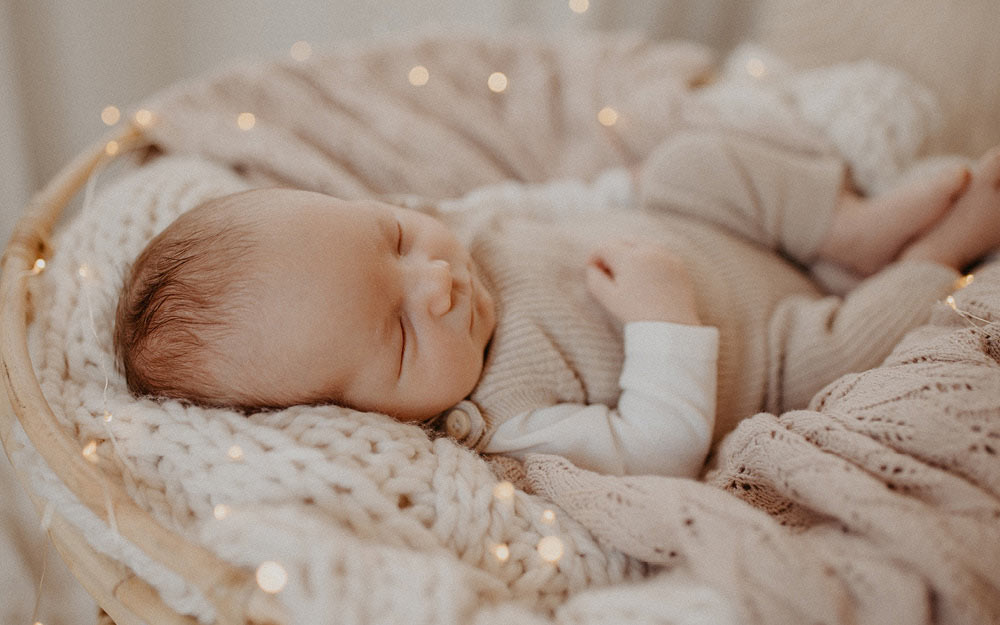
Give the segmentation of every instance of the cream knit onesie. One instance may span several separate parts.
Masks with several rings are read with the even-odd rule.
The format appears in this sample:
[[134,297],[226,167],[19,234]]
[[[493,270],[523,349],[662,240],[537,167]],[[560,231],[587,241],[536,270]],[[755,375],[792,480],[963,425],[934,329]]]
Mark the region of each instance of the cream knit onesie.
[[719,328],[718,392],[713,439],[718,440],[744,418],[760,411],[780,412],[805,406],[814,393],[843,374],[876,366],[907,331],[925,320],[931,304],[950,293],[957,273],[949,268],[926,262],[897,263],[863,282],[844,298],[823,295],[798,264],[809,264],[822,241],[847,173],[843,162],[827,150],[791,147],[783,142],[730,130],[701,129],[675,135],[647,161],[639,178],[639,207],[566,220],[556,215],[494,214],[454,226],[469,236],[470,250],[497,302],[498,321],[480,381],[461,410],[442,420],[448,433],[474,449],[489,451],[489,441],[499,424],[518,415],[563,403],[616,405],[620,391],[618,383],[624,360],[622,330],[587,292],[582,270],[594,244],[609,237],[633,235],[656,239],[684,259],[694,283],[702,323]]

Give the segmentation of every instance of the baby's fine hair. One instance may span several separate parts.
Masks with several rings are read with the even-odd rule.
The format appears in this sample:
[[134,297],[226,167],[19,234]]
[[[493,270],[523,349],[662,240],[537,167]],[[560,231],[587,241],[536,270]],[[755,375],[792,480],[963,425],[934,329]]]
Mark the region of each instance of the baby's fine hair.
[[232,405],[226,398],[234,390],[226,387],[234,381],[223,378],[219,368],[230,361],[221,343],[233,330],[235,311],[248,304],[245,296],[249,279],[246,261],[254,246],[248,219],[237,210],[221,210],[234,207],[238,196],[224,196],[204,203],[183,214],[149,242],[127,273],[117,306],[113,338],[117,363],[133,394],[182,399],[204,405]]

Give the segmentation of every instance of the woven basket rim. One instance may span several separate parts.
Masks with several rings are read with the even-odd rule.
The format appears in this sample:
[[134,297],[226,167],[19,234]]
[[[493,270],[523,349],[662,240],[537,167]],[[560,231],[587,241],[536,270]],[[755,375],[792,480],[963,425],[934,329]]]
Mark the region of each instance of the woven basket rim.
[[[107,162],[149,144],[141,124],[133,121],[81,152],[33,197],[19,218],[0,262],[0,365],[13,416],[5,411],[0,417],[0,439],[20,481],[41,515],[46,505],[32,490],[27,474],[14,463],[13,418],[18,420],[37,452],[74,495],[105,523],[112,516],[118,532],[150,557],[195,585],[215,607],[219,624],[252,623],[284,625],[288,618],[278,600],[257,587],[253,571],[233,565],[161,525],[129,497],[122,483],[111,480],[83,457],[76,441],[63,430],[42,392],[29,355],[27,337],[30,318],[28,279],[39,271],[36,261],[52,256],[50,236],[64,209],[96,170]],[[196,621],[167,607],[152,587],[119,563],[94,551],[76,525],[58,516],[49,529],[53,542],[72,572],[105,611],[120,625],[143,622],[191,625]]]

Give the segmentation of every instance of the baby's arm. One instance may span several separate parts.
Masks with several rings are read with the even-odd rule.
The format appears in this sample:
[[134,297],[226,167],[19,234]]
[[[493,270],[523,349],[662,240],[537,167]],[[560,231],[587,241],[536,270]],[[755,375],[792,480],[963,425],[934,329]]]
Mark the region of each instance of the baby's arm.
[[617,409],[601,405],[564,404],[524,414],[502,424],[487,445],[486,451],[520,456],[531,452],[563,455],[581,467],[610,474],[655,474],[693,477],[699,473],[707,453],[714,425],[718,330],[700,325],[690,281],[678,259],[661,247],[643,242],[617,241],[595,251],[588,266],[588,285],[597,300],[613,315],[625,324],[625,363],[620,380],[622,392]]
[[522,457],[530,453],[545,453],[563,456],[582,468],[612,475],[651,474],[695,478],[700,472],[709,448],[714,425],[718,333],[715,328],[659,322],[634,322],[625,326],[625,362],[620,379],[622,391],[617,409],[597,404],[562,404],[519,415],[500,425],[485,448],[486,452]]

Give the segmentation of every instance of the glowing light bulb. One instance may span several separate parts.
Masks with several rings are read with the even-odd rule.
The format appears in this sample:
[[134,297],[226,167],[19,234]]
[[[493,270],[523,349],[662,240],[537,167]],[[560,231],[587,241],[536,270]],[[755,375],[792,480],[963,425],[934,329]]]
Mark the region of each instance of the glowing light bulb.
[[615,125],[618,120],[619,116],[616,110],[611,107],[604,107],[599,111],[597,116],[599,123],[607,127]]
[[500,543],[494,546],[492,550],[495,557],[501,562],[505,562],[509,559],[510,555],[509,547],[505,544]]
[[119,109],[114,106],[106,106],[101,113],[101,119],[104,124],[108,126],[114,126],[120,120],[121,114]]
[[256,125],[256,119],[254,113],[244,112],[237,115],[237,124],[240,129],[244,131],[249,131]]
[[270,561],[265,561],[257,568],[256,575],[256,580],[260,588],[267,593],[274,594],[283,590],[288,580],[288,575],[284,568],[276,562]]
[[108,411],[104,411],[103,416],[103,420],[106,422],[111,422],[113,419],[113,415]]
[[141,126],[145,127],[151,124],[153,121],[154,116],[153,116],[152,112],[146,109],[139,109],[134,115],[135,122]]
[[424,86],[429,80],[429,72],[425,66],[417,65],[410,69],[408,76],[409,83],[414,86]]
[[974,274],[967,274],[957,279],[954,286],[955,290],[958,290],[966,287],[973,283],[974,279]]
[[238,461],[243,459],[244,453],[241,447],[237,445],[232,445],[227,452],[229,458],[234,461]]
[[120,146],[117,141],[112,140],[108,142],[105,146],[105,152],[110,156],[114,156],[119,152]]
[[555,520],[556,516],[554,511],[550,509],[547,509],[542,512],[541,519],[542,523],[549,525],[553,524]]
[[504,501],[509,501],[513,498],[515,490],[514,485],[510,482],[505,480],[496,484],[493,489],[493,495],[496,499]]
[[767,72],[766,67],[763,61],[756,57],[752,57],[746,61],[746,70],[749,75],[755,78],[762,78]]
[[96,464],[99,460],[99,458],[96,453],[97,449],[97,443],[95,440],[91,440],[82,450],[82,455],[89,461]]
[[34,263],[32,269],[33,274],[37,274],[41,272],[45,269],[46,265],[46,261],[42,258],[38,258]]
[[589,0],[569,0],[568,4],[570,9],[575,13],[580,14],[585,13],[589,8]]
[[545,562],[555,563],[561,558],[564,552],[564,547],[562,541],[556,536],[546,536],[539,541],[536,548],[539,554]]
[[219,504],[214,507],[213,512],[214,517],[218,520],[223,520],[229,516],[230,512],[230,507],[224,504]]
[[957,311],[957,306],[955,298],[950,295],[946,297],[945,302],[952,309]]
[[297,41],[290,47],[290,54],[293,59],[300,62],[309,59],[312,53],[312,49],[309,43],[305,41]]
[[508,85],[508,79],[506,75],[501,72],[494,72],[489,77],[487,81],[488,88],[495,93],[499,93],[505,91]]

